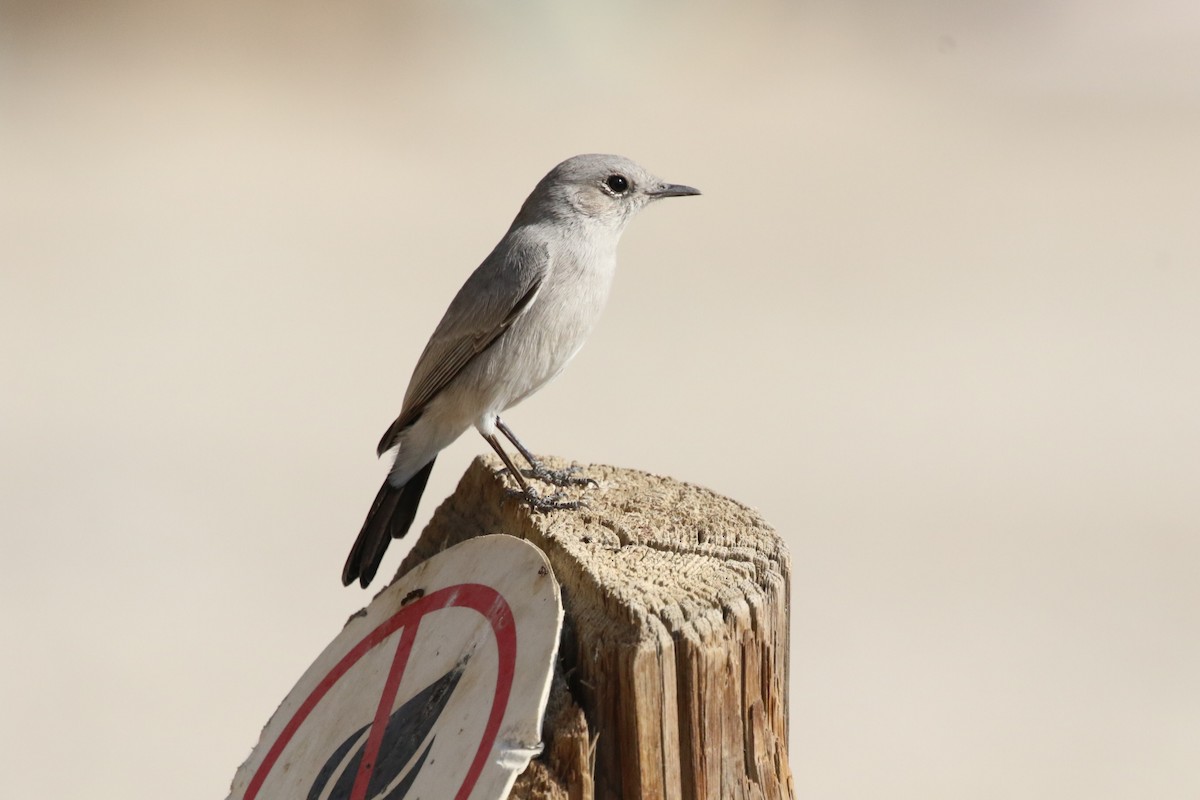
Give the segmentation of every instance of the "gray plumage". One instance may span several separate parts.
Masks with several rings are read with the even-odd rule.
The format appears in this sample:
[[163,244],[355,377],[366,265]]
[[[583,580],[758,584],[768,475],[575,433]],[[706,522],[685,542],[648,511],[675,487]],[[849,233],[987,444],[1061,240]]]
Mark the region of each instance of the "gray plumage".
[[[365,588],[376,573],[389,541],[407,533],[437,454],[473,424],[508,463],[496,440],[498,415],[535,392],[559,374],[580,349],[606,303],[616,264],[616,245],[629,219],[649,202],[664,197],[700,194],[690,187],[664,183],[627,158],[610,155],[580,155],[560,163],[537,184],[503,238],[459,290],[430,339],[413,372],[399,415],[380,440],[378,454],[398,447],[394,465],[379,492],[347,560],[342,577],[345,585],[357,579]],[[502,424],[499,428],[523,453],[527,453]],[[529,496],[536,498],[518,473],[514,475]]]

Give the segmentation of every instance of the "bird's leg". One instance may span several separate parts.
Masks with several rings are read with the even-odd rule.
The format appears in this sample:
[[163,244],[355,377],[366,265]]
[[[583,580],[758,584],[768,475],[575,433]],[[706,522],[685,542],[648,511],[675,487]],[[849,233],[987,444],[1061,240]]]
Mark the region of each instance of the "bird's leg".
[[497,415],[496,420],[497,427],[522,455],[532,468],[525,475],[559,487],[576,486],[599,485],[594,479],[576,474],[581,469],[574,466],[560,470],[550,470],[536,458],[520,441],[506,424]]
[[533,510],[544,512],[559,509],[579,509],[585,504],[578,500],[561,500],[561,492],[545,497],[538,495],[529,485],[493,433],[484,437],[505,464],[508,471],[520,486],[518,493]]

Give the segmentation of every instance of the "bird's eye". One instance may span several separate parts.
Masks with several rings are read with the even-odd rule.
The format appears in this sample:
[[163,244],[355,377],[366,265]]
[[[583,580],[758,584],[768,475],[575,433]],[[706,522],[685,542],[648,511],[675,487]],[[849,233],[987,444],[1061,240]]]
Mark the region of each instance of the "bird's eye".
[[625,194],[629,188],[629,181],[623,176],[619,174],[614,174],[607,177],[605,184],[614,194],[621,195]]

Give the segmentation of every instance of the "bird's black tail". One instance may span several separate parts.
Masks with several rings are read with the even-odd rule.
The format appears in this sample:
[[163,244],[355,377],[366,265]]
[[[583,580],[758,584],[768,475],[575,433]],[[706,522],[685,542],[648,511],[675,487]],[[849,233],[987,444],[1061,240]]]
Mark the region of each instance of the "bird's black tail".
[[379,491],[347,559],[342,576],[343,585],[348,585],[357,579],[365,589],[376,574],[391,539],[403,537],[412,525],[420,499],[423,493],[436,459],[432,459],[403,486],[394,487],[386,479]]

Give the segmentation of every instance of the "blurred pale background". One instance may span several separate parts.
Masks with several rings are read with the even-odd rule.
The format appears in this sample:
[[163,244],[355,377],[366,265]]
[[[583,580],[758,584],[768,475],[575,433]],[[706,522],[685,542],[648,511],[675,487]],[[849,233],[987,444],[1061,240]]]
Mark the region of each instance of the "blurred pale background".
[[[1200,787],[1200,6],[1178,2],[553,3],[409,2],[26,2],[6,2],[0,17],[0,463],[4,656],[0,671],[0,742],[8,797],[220,798],[277,702],[367,594],[339,586],[340,566],[384,471],[372,447],[397,410],[413,363],[454,290],[497,240],[534,182],[559,159],[583,151],[618,151],[706,194],[653,207],[627,231],[614,297],[594,339],[558,382],[508,416],[536,451],[657,471],[711,487],[755,506],[788,538],[794,560],[791,749],[798,789],[807,798],[1197,798]],[[419,527],[484,443],[469,433],[439,459]]]

